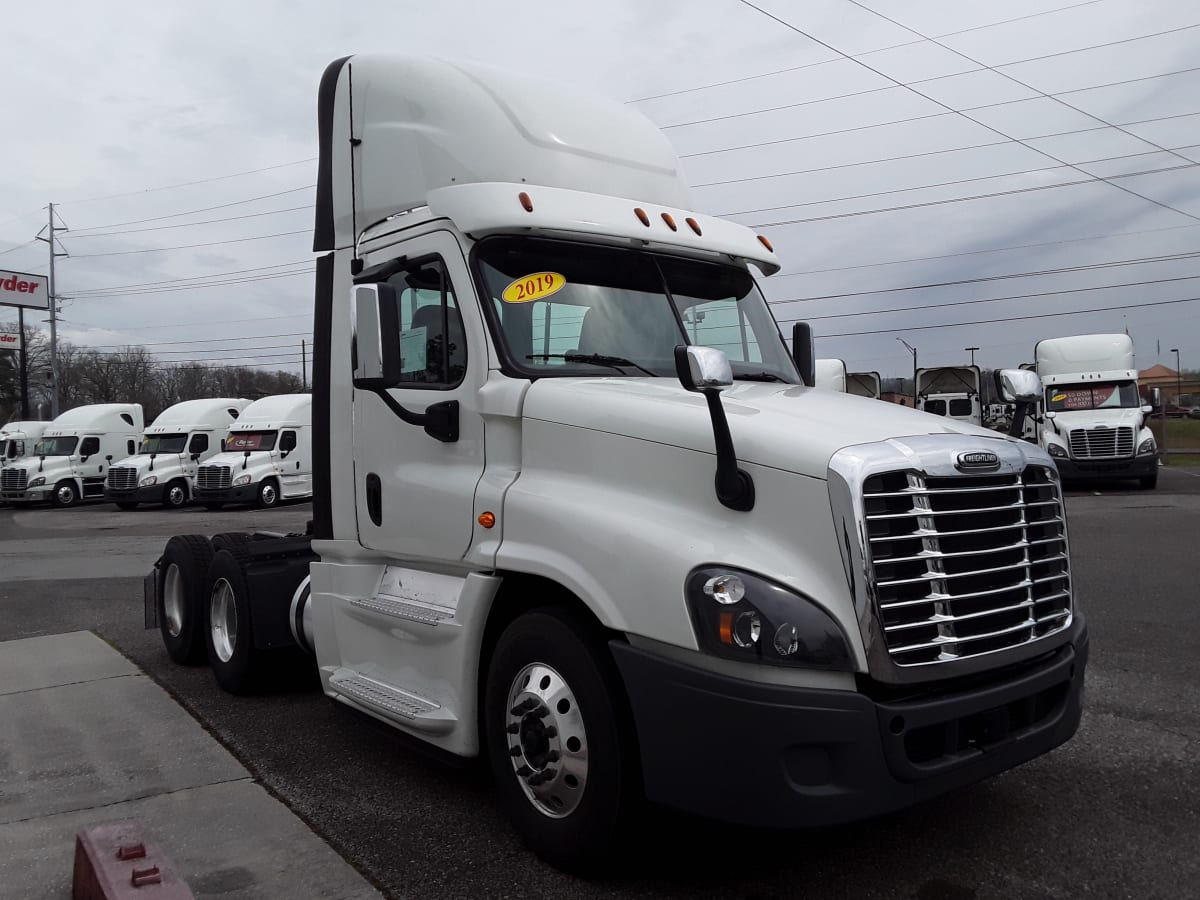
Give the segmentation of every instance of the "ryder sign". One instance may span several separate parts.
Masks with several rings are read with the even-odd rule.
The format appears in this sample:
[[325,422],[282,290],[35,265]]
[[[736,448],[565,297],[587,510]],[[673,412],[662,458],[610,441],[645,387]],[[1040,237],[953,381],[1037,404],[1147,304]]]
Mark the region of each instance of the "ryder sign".
[[46,276],[0,270],[0,305],[48,309],[48,288]]

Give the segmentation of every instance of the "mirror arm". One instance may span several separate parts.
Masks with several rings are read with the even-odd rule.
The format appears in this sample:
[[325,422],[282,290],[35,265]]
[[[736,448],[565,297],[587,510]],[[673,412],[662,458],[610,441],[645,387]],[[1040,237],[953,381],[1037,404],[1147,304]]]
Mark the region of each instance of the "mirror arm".
[[400,404],[384,389],[377,389],[373,391],[396,416],[408,424],[423,427],[427,434],[442,442],[449,443],[457,442],[459,438],[459,402],[454,400],[431,404],[423,413],[416,413],[407,409]]
[[702,391],[705,397],[712,422],[717,460],[717,468],[715,476],[715,488],[718,499],[725,507],[738,511],[748,511],[753,508],[755,499],[754,482],[749,474],[737,466],[737,460],[726,415],[717,390],[707,389]]

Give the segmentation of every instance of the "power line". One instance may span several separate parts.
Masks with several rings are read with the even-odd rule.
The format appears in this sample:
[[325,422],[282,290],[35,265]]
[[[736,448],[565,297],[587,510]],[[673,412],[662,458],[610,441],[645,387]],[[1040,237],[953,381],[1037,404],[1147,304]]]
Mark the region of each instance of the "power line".
[[1200,251],[1189,251],[1180,253],[1148,257],[1125,259],[1024,272],[1020,272],[895,287],[778,300],[771,303],[806,302],[816,300],[839,299],[850,297],[936,288],[1014,279],[1120,267],[1131,265],[1149,264],[1200,257]]
[[22,244],[17,245],[7,249],[0,251],[0,256],[7,254],[31,245],[35,243],[37,239],[35,238],[29,240]]
[[307,205],[243,215],[204,220],[194,222],[169,225],[160,225],[147,228],[129,229],[114,231],[83,234],[73,234],[73,239],[103,237],[128,234],[150,232],[228,222],[261,217],[297,211],[314,209],[312,204]]
[[153,288],[103,293],[95,293],[80,297],[72,297],[83,300],[96,300],[139,296],[222,287],[233,285],[248,284],[301,275],[310,275],[312,271],[311,267],[301,270],[236,278],[200,283],[189,284],[170,287]]
[[233,270],[205,275],[168,279],[157,281],[109,286],[71,292],[73,296],[85,296],[94,293],[122,290],[130,288],[148,287],[174,283],[209,279],[223,276],[240,274],[288,267],[294,265],[311,264],[311,259],[290,261],[286,263],[255,267],[239,270]]
[[[1054,98],[1030,84],[1000,70],[1016,64],[1010,63],[992,66],[946,44],[867,6],[858,0],[848,0],[851,4],[909,32],[924,40],[952,53],[973,64],[978,65],[1028,90],[1034,91],[1044,98],[1051,99],[1070,110],[1089,117],[1164,152],[1171,152],[1155,142],[1132,133],[1108,121],[1102,117],[1079,108],[1058,98]],[[1115,41],[1102,46],[1109,46],[1196,29],[1200,24],[1192,24],[1147,35]],[[1050,57],[1046,56],[1023,60],[1020,62],[1031,62]]]
[[860,336],[945,328],[987,324],[994,324],[1102,312],[1113,312],[1125,310],[1188,303],[1198,301],[1200,297],[1193,297],[1173,300],[1156,301],[1113,307],[1102,307],[1060,312],[1033,314],[994,319],[915,326],[845,333],[838,333],[814,336],[819,339],[839,337]]
[[[914,209],[1014,195],[1079,185],[1089,185],[1101,182],[1111,183],[1111,179],[1126,178],[1176,171],[1193,168],[1200,164],[1194,163],[1118,174],[1102,179],[1094,177],[1045,185],[1041,185],[946,199],[908,204],[821,216],[753,224],[748,227],[759,229],[795,224],[823,221]],[[757,210],[751,210],[744,213],[730,213],[722,215],[739,215],[757,212]],[[1189,217],[1200,221],[1200,217],[1183,213]]]
[[69,201],[67,205],[77,205],[122,197],[138,195],[159,191],[214,182],[299,165],[304,163],[316,161],[317,156],[305,159],[248,170],[220,176],[163,186]]
[[119,251],[77,255],[72,253],[72,259],[94,258],[118,255],[126,255],[168,251],[197,248],[273,238],[303,234],[311,234],[311,229],[300,230],[223,240],[187,245],[138,249],[139,250]]
[[[148,347],[153,346],[174,346],[186,344],[201,344],[240,340],[251,340],[274,339],[296,337],[305,337],[310,335],[311,331],[303,332],[268,335],[255,335],[242,338],[220,338],[179,341],[166,341],[142,342],[134,346]],[[87,345],[88,347],[103,348],[123,347],[131,345],[125,343],[120,344],[99,344]],[[214,350],[228,349],[232,350],[257,348],[247,348],[231,347],[229,348],[208,348]]]
[[101,229],[121,227],[127,225],[139,224],[218,210],[308,190],[314,189],[316,185],[306,185],[295,188],[207,207],[158,216],[82,228],[75,230],[79,232],[95,231]]
[[[1200,222],[1200,217],[1175,208],[1168,204],[1140,194],[1127,187],[1115,183],[1113,179],[1094,176],[1075,165],[1046,151],[1033,146],[1018,138],[1014,138],[997,128],[950,106],[934,97],[898,80],[879,69],[859,60],[853,60],[856,64],[881,77],[905,89],[998,135],[1009,139],[1062,165],[1068,166],[1093,179],[1105,182],[1123,192],[1160,207]],[[815,42],[840,55],[845,56],[843,52],[794,25],[764,10],[749,0],[738,0],[743,4],[789,29]],[[1039,57],[1043,59],[1067,54],[1063,53]],[[1003,65],[1012,65],[1016,62]]]
[[[148,326],[122,327],[120,331],[125,332],[132,331],[155,330],[203,326],[210,326],[214,323],[212,319],[200,322],[176,323],[167,323]],[[311,312],[304,313],[230,320],[222,319],[220,324],[239,324],[252,322],[311,317]],[[108,327],[72,320],[74,325],[90,328],[97,328],[105,330],[113,330]],[[94,345],[98,346],[125,346],[123,345]]]
[[[819,61],[728,80],[629,100],[625,103],[638,103],[697,92],[723,86],[755,80],[795,71],[822,66],[844,61],[841,57],[834,59]],[[935,37],[943,38],[996,27],[1003,25],[1104,2],[1108,0],[1084,0],[1084,1],[1040,12],[940,34]],[[852,55],[855,59],[899,48],[921,44],[922,40],[912,40],[891,45]]]

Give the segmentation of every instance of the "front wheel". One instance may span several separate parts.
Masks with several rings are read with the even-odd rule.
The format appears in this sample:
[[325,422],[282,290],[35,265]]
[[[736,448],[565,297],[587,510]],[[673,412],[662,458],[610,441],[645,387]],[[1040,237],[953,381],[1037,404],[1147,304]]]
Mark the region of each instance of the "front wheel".
[[169,509],[178,509],[184,507],[188,500],[188,492],[185,482],[181,480],[174,480],[167,485],[164,489],[162,504],[163,507]]
[[279,491],[277,483],[274,479],[267,479],[262,482],[259,488],[257,496],[257,504],[259,508],[271,508],[277,506],[280,500]]
[[78,491],[74,482],[69,480],[64,480],[57,484],[52,495],[52,506],[59,508],[66,508],[71,507],[77,504],[79,499]]
[[1151,475],[1140,478],[1139,483],[1140,489],[1145,490],[1153,490],[1156,488],[1158,477],[1157,467]]
[[483,710],[488,757],[503,807],[526,844],[544,860],[565,871],[586,877],[604,868],[624,836],[638,793],[638,770],[631,723],[623,701],[619,677],[604,644],[587,623],[565,611],[549,608],[522,615],[508,626],[499,639],[488,669]]

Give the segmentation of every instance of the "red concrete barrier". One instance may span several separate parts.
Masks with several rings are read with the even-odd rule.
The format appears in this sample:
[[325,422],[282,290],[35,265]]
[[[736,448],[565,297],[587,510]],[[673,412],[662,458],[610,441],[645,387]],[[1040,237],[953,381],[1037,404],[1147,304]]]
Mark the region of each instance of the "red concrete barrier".
[[194,895],[160,847],[149,839],[147,827],[137,819],[99,825],[79,831],[76,836],[72,900],[126,900],[131,897],[140,900],[194,900]]

